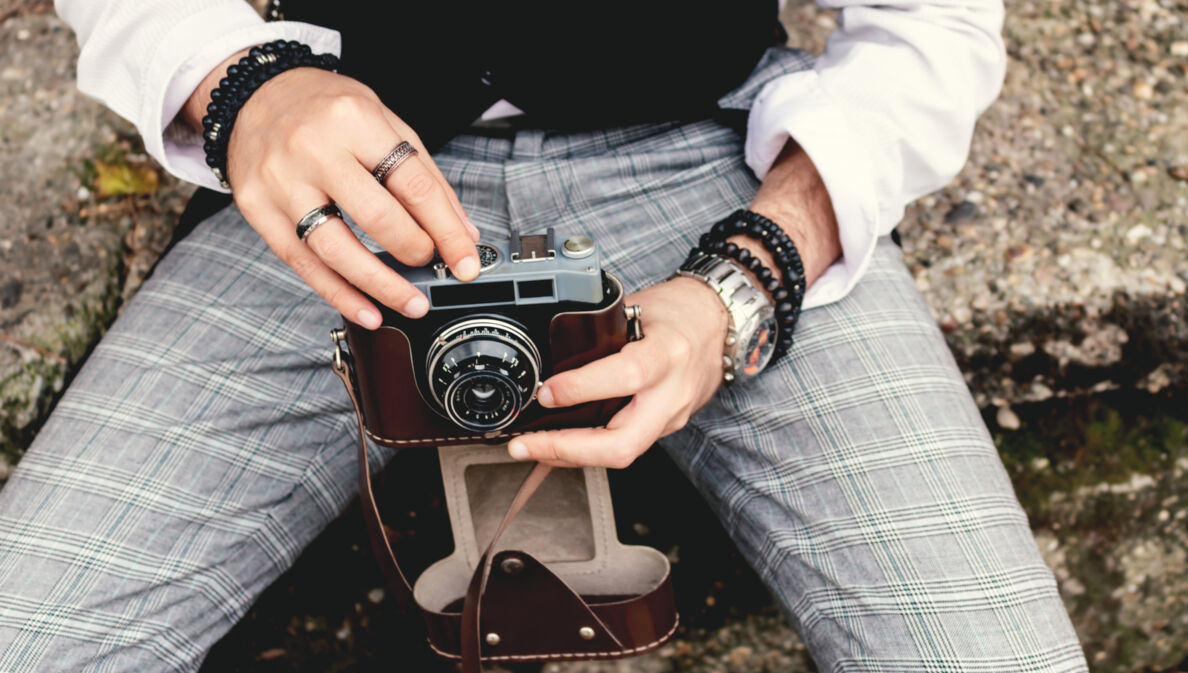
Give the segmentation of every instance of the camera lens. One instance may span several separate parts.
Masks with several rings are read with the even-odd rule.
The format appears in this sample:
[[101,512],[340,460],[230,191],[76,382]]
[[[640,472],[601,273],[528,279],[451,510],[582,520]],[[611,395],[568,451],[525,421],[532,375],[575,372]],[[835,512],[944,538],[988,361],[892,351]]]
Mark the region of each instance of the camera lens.
[[470,386],[467,390],[466,401],[469,406],[477,410],[486,411],[497,408],[502,400],[502,396],[496,395],[497,389],[494,384],[486,382],[481,382]]
[[515,418],[521,407],[521,396],[515,385],[506,377],[483,371],[472,371],[457,378],[446,390],[445,403],[447,414],[460,425],[484,432],[499,429]]
[[427,370],[431,390],[441,412],[458,425],[472,431],[485,433],[501,430],[513,422],[527,400],[531,399],[539,380],[540,358],[537,348],[521,327],[501,318],[490,317],[464,320],[444,328],[435,339],[427,355]]

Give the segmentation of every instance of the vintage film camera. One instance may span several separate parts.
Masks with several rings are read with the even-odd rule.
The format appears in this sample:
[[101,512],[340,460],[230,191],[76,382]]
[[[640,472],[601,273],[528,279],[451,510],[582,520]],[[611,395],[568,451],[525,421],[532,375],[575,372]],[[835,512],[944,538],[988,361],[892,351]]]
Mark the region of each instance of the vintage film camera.
[[[659,647],[674,634],[677,624],[667,557],[651,547],[622,544],[617,537],[605,469],[590,467],[553,470],[548,465],[516,462],[494,443],[527,431],[603,425],[627,400],[615,399],[550,410],[535,403],[537,388],[547,377],[617,352],[630,340],[642,338],[638,307],[625,307],[622,283],[601,268],[596,244],[585,236],[574,236],[558,244],[551,228],[543,235],[517,236],[501,244],[479,243],[482,272],[467,284],[454,279],[442,262],[419,268],[404,267],[387,254],[380,257],[426,294],[432,308],[416,321],[384,308],[382,326],[373,332],[348,321],[335,334],[334,368],[352,398],[359,423],[358,468],[362,511],[376,560],[399,603],[421,610],[430,647],[441,656],[461,659],[464,672],[477,673],[484,661],[515,662],[566,661],[630,656]],[[412,583],[400,568],[389,527],[384,525],[370,473],[366,438],[388,447],[438,447],[444,496],[455,541],[454,553],[432,564]]]
[[577,367],[620,350],[627,341],[640,335],[637,309],[624,307],[621,282],[602,270],[596,243],[582,235],[558,242],[551,227],[545,234],[520,236],[498,243],[479,243],[481,270],[479,277],[467,283],[455,279],[440,261],[424,267],[406,267],[384,252],[379,257],[429,297],[430,311],[421,319],[410,319],[384,307],[382,326],[373,332],[346,322],[345,336],[356,367],[358,392],[367,426],[373,439],[391,446],[434,445],[498,439],[533,430],[602,425],[625,401],[602,401],[565,409],[546,409],[535,403],[536,389],[551,374]]

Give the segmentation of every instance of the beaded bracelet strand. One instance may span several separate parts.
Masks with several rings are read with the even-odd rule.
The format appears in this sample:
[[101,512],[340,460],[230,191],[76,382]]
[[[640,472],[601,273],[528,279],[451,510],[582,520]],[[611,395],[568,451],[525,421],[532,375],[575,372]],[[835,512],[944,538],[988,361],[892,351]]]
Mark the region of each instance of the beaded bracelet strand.
[[278,40],[251,48],[248,54],[226,69],[226,74],[211,93],[206,115],[202,120],[205,158],[223,189],[230,189],[227,171],[227,148],[237,115],[250,96],[265,82],[285,71],[300,67],[314,67],[335,72],[340,60],[332,54],[313,54],[309,46],[295,41]]
[[[806,289],[806,284],[803,264],[796,246],[783,230],[768,218],[748,210],[739,210],[714,225],[699,241],[700,250],[731,257],[755,274],[764,288],[773,296],[779,333],[772,361],[786,353],[793,343],[792,332],[798,320]],[[772,255],[779,268],[779,277],[746,249],[728,242],[726,238],[742,234],[759,241]]]

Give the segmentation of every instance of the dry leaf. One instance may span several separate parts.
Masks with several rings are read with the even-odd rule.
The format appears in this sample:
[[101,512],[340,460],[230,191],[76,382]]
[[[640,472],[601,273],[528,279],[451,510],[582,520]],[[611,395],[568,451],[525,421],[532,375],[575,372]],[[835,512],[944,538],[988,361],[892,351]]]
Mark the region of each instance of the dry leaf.
[[158,175],[154,168],[146,164],[111,163],[98,160],[95,165],[96,172],[95,189],[98,197],[102,198],[137,194],[145,195],[154,193],[158,187]]
[[279,648],[272,648],[259,653],[256,657],[256,661],[271,661],[286,656],[287,653],[285,649]]

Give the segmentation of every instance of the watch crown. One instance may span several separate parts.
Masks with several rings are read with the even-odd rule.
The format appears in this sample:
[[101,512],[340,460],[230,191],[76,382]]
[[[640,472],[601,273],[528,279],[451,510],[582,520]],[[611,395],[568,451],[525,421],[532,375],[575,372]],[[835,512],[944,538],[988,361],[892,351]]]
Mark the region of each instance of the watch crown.
[[728,355],[723,355],[723,367],[729,372],[733,370],[734,366],[734,362],[732,357]]
[[732,334],[728,334],[726,341],[726,346],[734,346],[737,341],[736,337]]

